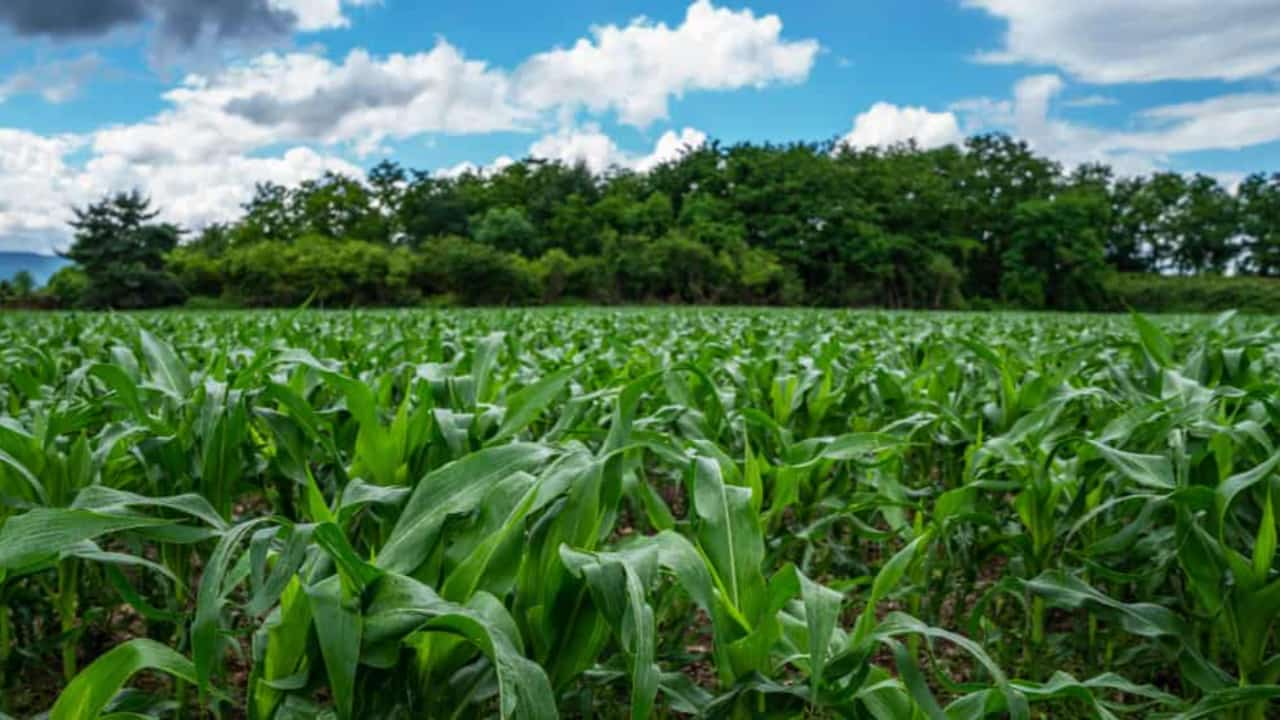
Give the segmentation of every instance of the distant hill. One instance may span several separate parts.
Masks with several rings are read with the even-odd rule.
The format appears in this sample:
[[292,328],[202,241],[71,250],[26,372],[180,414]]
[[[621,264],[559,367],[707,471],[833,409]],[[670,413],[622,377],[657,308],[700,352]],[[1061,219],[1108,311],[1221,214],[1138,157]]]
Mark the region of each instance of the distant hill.
[[53,273],[70,262],[62,257],[23,252],[0,252],[0,280],[11,279],[14,275],[23,270],[30,272],[38,285],[43,285]]

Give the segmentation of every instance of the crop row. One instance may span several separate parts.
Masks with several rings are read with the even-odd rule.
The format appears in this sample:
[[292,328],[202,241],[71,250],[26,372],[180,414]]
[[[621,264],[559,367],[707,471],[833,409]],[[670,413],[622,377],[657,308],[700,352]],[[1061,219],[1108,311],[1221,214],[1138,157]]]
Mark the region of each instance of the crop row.
[[0,716],[99,717],[399,718],[684,716],[901,718],[1072,717],[1266,718],[1280,695],[1280,651],[1273,633],[1280,606],[1276,505],[1280,500],[1280,336],[1265,319],[1017,315],[948,315],[746,310],[549,310],[543,311],[192,313],[141,315],[5,315],[0,328]]

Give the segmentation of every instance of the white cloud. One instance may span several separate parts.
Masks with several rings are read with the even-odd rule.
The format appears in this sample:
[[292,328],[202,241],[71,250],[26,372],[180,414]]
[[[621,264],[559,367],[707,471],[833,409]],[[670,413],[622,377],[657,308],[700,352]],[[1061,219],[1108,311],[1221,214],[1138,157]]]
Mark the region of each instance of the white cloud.
[[633,160],[632,167],[637,170],[644,172],[664,163],[678,159],[681,155],[690,150],[702,147],[708,139],[707,134],[694,128],[684,127],[679,134],[671,130],[666,131],[659,139],[655,145],[654,150],[649,154]]
[[583,163],[594,172],[601,172],[617,164],[623,153],[612,138],[600,131],[598,127],[589,127],[582,129],[565,129],[538,139],[529,148],[529,157],[561,161],[568,164]]
[[119,156],[109,155],[94,158],[87,165],[81,176],[86,184],[107,189],[141,188],[150,195],[166,220],[194,228],[235,217],[253,192],[254,184],[267,181],[285,185],[294,185],[332,171],[363,178],[363,173],[359,167],[339,158],[322,154],[308,147],[294,147],[276,156],[262,157],[234,154],[186,163],[164,163],[152,164],[129,162]]
[[687,149],[701,147],[707,140],[706,134],[693,128],[686,127],[679,133],[669,130],[658,139],[651,153],[638,156],[620,149],[614,140],[595,126],[589,125],[582,129],[566,128],[535,141],[529,148],[529,157],[561,161],[570,164],[583,163],[592,171],[598,173],[616,167],[645,171],[676,158]]
[[1114,132],[1066,121],[1054,116],[1052,111],[1055,100],[1066,86],[1061,77],[1053,74],[1041,74],[1023,78],[1014,85],[1011,99],[975,98],[954,103],[950,108],[961,115],[967,133],[998,131],[1008,132],[1031,145],[1036,151],[1070,166],[1088,162],[1105,162],[1122,174],[1144,174],[1156,169],[1166,161],[1166,154],[1158,152],[1138,152],[1115,143],[1116,136]]
[[922,148],[932,148],[962,142],[964,137],[960,130],[956,115],[952,112],[932,112],[923,107],[906,107],[878,101],[868,110],[856,116],[852,131],[842,139],[842,143],[855,147],[880,146],[890,145],[914,139]]
[[[580,127],[567,126],[539,138],[530,145],[526,154],[529,158],[558,161],[570,165],[581,163],[594,173],[602,173],[615,168],[640,171],[647,171],[664,163],[679,158],[684,152],[701,147],[708,139],[706,133],[688,126],[679,131],[668,130],[661,135],[649,153],[635,153],[624,150],[595,123]],[[435,175],[443,177],[456,177],[465,173],[492,174],[516,162],[510,157],[504,155],[487,165],[482,166],[468,161],[436,170]]]
[[990,130],[992,128],[1007,128],[1013,125],[1013,101],[1008,99],[996,99],[988,97],[966,98],[949,104],[948,109],[958,115],[963,132],[967,136]]
[[501,155],[488,165],[482,166],[470,161],[464,161],[448,167],[438,169],[432,174],[437,177],[455,178],[465,174],[478,174],[485,175],[495,173],[515,163],[514,159],[506,155]]
[[86,197],[89,191],[66,162],[66,156],[84,146],[85,140],[79,136],[67,135],[47,137],[24,131],[0,128],[0,250],[21,250],[47,252],[55,249],[55,241],[66,233],[66,221],[70,219],[69,203]]
[[294,184],[331,170],[362,177],[362,170],[346,161],[305,147],[294,147],[277,155],[261,157],[235,153],[188,156],[149,162],[118,153],[98,153],[81,167],[68,162],[68,156],[88,146],[91,139],[81,136],[44,136],[22,131],[0,129],[0,250],[48,251],[67,247],[70,235],[67,223],[72,217],[71,207],[86,204],[107,193],[139,188],[152,197],[164,220],[195,228],[236,216],[258,182]]
[[533,56],[516,70],[513,77],[517,102],[536,110],[584,107],[595,113],[615,109],[623,123],[644,127],[667,116],[670,99],[696,90],[728,90],[800,81],[808,76],[821,46],[814,40],[787,41],[781,38],[782,22],[775,14],[756,17],[750,9],[738,11],[715,7],[709,0],[696,0],[689,7],[681,25],[674,27],[639,19],[624,27],[613,25],[593,28],[591,39],[581,38],[569,49],[558,49]]
[[277,9],[290,11],[296,18],[297,29],[303,31],[312,31],[348,27],[351,21],[343,12],[343,6],[360,6],[374,4],[378,0],[270,0],[270,4]]
[[27,93],[37,93],[47,102],[56,104],[65,102],[76,96],[91,77],[101,69],[103,62],[101,57],[95,53],[89,53],[73,59],[58,60],[20,71],[0,80],[0,103],[15,95]]
[[978,56],[986,62],[1055,65],[1081,80],[1093,83],[1145,82],[1175,79],[1240,79],[1265,75],[1280,69],[1280,9],[1275,0],[964,0],[966,5],[982,9],[1008,23],[1002,49]]
[[1206,100],[1150,108],[1138,114],[1139,129],[1115,130],[1064,120],[1054,114],[1053,105],[1066,85],[1058,75],[1045,74],[1027,77],[1015,84],[1012,100],[977,98],[953,104],[952,109],[964,117],[966,130],[1003,130],[1029,142],[1036,150],[1070,165],[1086,162],[1107,162],[1124,174],[1146,173],[1165,166],[1171,154],[1218,150],[1232,150],[1280,140],[1280,93],[1245,93],[1225,95]]
[[[690,5],[684,23],[674,29],[638,20],[625,28],[613,26],[595,29],[595,41],[581,40],[574,48],[536,55],[511,73],[465,57],[456,47],[441,39],[430,51],[379,57],[357,48],[339,62],[311,53],[267,53],[214,74],[192,74],[163,96],[171,107],[142,123],[105,128],[95,134],[94,151],[124,155],[141,161],[182,160],[291,143],[342,145],[362,157],[381,151],[385,142],[431,133],[483,133],[527,130],[558,110],[563,120],[583,103],[600,113],[614,108],[625,122],[646,123],[666,113],[667,98],[694,89],[727,89],[804,78],[818,49],[815,41],[787,42],[780,40],[781,22],[776,16],[755,17],[749,10],[729,11],[699,0]],[[288,0],[320,18],[337,0]]]
[[1259,144],[1280,140],[1280,92],[1266,93],[1249,93],[1225,95],[1202,101],[1163,106],[1144,111],[1142,117],[1156,124],[1156,129],[1123,135],[1123,141],[1137,149],[1151,149],[1167,152],[1184,152],[1206,150],[1232,150]]
[[1064,102],[1064,106],[1076,108],[1086,108],[1110,106],[1118,104],[1118,100],[1111,97],[1097,94],[1093,94],[1072,99]]
[[[425,52],[376,56],[358,48],[337,61],[317,52],[266,53],[212,72],[190,74],[162,96],[167,107],[140,122],[110,125],[82,135],[50,137],[24,131],[0,129],[0,245],[43,249],[67,245],[70,208],[134,186],[151,195],[167,220],[192,227],[235,217],[258,181],[292,184],[330,169],[358,176],[360,169],[351,161],[386,149],[386,142],[436,134],[528,132],[558,117],[565,128],[532,142],[530,156],[585,162],[596,171],[615,166],[646,170],[706,141],[705,134],[692,128],[662,133],[649,153],[624,151],[595,124],[576,126],[575,115],[584,108],[595,114],[614,113],[624,123],[644,126],[666,115],[670,99],[694,91],[731,90],[806,79],[820,49],[816,40],[784,40],[779,17],[717,7],[708,0],[693,0],[678,27],[637,19],[626,26],[601,26],[570,48],[537,54],[511,72],[470,58],[442,39]],[[300,31],[344,27],[351,8],[378,0],[271,0],[269,26],[288,16]],[[74,91],[51,82],[39,88],[30,80],[0,86],[0,94],[41,91],[58,100]],[[222,32],[222,13],[212,25],[194,17],[191,33]],[[487,171],[512,162],[502,157],[487,169],[465,163],[442,172]],[[196,47],[178,28],[166,35],[175,46]]]
[[95,151],[119,154],[142,161],[157,161],[164,158],[189,159],[286,143],[349,143],[362,155],[375,151],[386,138],[401,139],[429,132],[478,133],[512,129],[523,115],[507,103],[507,79],[481,62],[466,60],[458,50],[442,40],[429,52],[375,58],[362,50],[352,51],[340,64],[308,53],[266,54],[212,76],[192,75],[164,96],[172,106],[144,123],[106,128],[95,135]]

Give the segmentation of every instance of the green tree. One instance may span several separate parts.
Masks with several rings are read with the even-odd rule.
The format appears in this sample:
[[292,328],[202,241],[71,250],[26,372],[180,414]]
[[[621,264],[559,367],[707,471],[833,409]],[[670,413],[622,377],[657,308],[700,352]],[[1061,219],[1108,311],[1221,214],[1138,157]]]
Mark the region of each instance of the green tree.
[[528,257],[535,257],[541,251],[541,242],[536,229],[529,220],[523,208],[505,206],[488,209],[474,224],[473,236],[476,241],[504,252],[516,253]]
[[66,255],[84,270],[89,282],[80,302],[86,306],[108,308],[139,308],[164,306],[181,302],[185,294],[173,277],[165,270],[164,258],[178,243],[180,231],[175,225],[152,222],[159,214],[150,208],[150,200],[136,191],[106,197],[97,203],[74,210],[75,218],[71,224],[75,231],[73,244]]
[[36,284],[34,278],[28,270],[21,270],[14,274],[11,282],[13,294],[17,300],[27,300],[33,295],[36,288]]
[[204,254],[211,257],[218,257],[224,254],[232,245],[234,241],[233,227],[225,223],[211,223],[200,230],[195,239],[186,244],[187,248]]
[[1002,300],[1024,307],[1083,310],[1101,307],[1104,302],[1104,282],[1106,278],[1105,241],[1110,209],[1105,196],[1099,192],[1079,190],[1060,194],[1049,199],[1036,199],[1023,202],[1015,208],[1011,220],[1010,242],[1003,255],[1004,265],[1000,288]]
[[1171,257],[1173,267],[1184,274],[1207,272],[1221,273],[1228,268],[1239,252],[1239,247],[1234,241],[1238,231],[1235,200],[1214,178],[1198,173],[1184,184],[1184,195],[1179,204],[1174,223]]
[[50,277],[43,290],[44,294],[53,301],[56,306],[62,308],[74,308],[83,304],[83,299],[89,288],[89,279],[83,269],[75,265],[68,265],[61,268]]
[[1121,178],[1112,185],[1110,194],[1112,211],[1106,241],[1106,261],[1120,272],[1133,273],[1154,272],[1158,263],[1155,254],[1156,243],[1150,237],[1159,214],[1149,199],[1147,178],[1141,177]]
[[305,181],[288,194],[289,214],[298,220],[303,234],[314,234],[335,239],[352,239],[378,243],[388,243],[391,239],[386,220],[376,205],[374,197],[369,188],[356,179],[330,171],[318,179]]
[[402,221],[401,211],[408,183],[408,174],[399,164],[389,160],[384,160],[373,167],[368,174],[369,185],[377,211],[382,219],[383,242],[398,243],[404,239],[405,231]]
[[[1114,270],[1124,274],[1249,272],[1280,276],[1280,179],[1255,176],[1234,196],[1212,177],[1163,172],[1146,177],[1119,177],[1105,164],[1089,163],[1067,170],[1015,138],[997,134],[972,137],[961,146],[925,149],[911,142],[885,147],[856,148],[834,142],[721,145],[713,141],[643,172],[619,168],[595,175],[585,165],[530,158],[493,170],[438,176],[381,161],[362,179],[331,173],[295,186],[259,185],[238,223],[206,227],[193,242],[170,255],[169,265],[189,292],[249,297],[261,304],[300,302],[312,288],[328,304],[414,302],[419,294],[451,293],[462,302],[496,303],[586,298],[597,301],[760,302],[838,306],[867,305],[901,308],[983,307],[1007,302],[1025,307],[1099,307],[1100,275]],[[448,252],[448,266],[479,283],[516,282],[518,291],[483,293],[442,278],[439,251]],[[352,265],[349,271],[331,261],[335,256]],[[250,257],[262,267],[243,267]]]
[[599,226],[592,212],[592,206],[585,196],[575,193],[568,196],[553,209],[546,232],[547,243],[549,247],[562,250],[573,255],[591,255],[598,254],[600,250],[599,235]]
[[1280,277],[1280,172],[1269,176],[1258,174],[1248,177],[1241,185],[1238,192],[1239,212],[1238,218],[1240,230],[1246,246],[1242,262],[1243,269],[1254,274],[1271,277]]
[[241,243],[251,243],[266,240],[285,241],[293,239],[300,233],[300,223],[291,210],[289,200],[290,188],[274,183],[269,182],[256,184],[253,197],[242,206],[246,213],[237,228]]
[[966,297],[998,298],[1002,295],[1003,273],[1009,264],[1006,254],[1012,243],[1015,230],[1015,210],[1021,203],[1052,197],[1060,185],[1061,169],[1057,163],[1035,154],[1025,142],[998,134],[973,137],[967,141],[962,169],[950,178],[963,199],[955,236],[974,239],[976,248],[967,266]]
[[469,216],[467,200],[458,183],[449,178],[435,178],[426,172],[414,171],[400,199],[397,224],[406,233],[409,244],[416,247],[432,238],[446,236],[466,236],[469,232]]
[[435,238],[425,246],[423,256],[426,294],[450,293],[459,300],[470,305],[499,305],[529,303],[542,296],[536,272],[524,258],[469,239],[456,237]]

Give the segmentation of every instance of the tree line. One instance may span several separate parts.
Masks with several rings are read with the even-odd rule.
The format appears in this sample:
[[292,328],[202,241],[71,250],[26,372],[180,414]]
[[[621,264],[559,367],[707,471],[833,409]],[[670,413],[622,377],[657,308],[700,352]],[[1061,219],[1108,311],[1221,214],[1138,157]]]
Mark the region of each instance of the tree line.
[[72,265],[54,276],[44,294],[50,305],[127,308],[184,303],[211,306],[355,305],[598,303],[730,303],[921,308],[1106,309],[1143,277],[1228,274],[1280,277],[1280,174],[1251,176],[1232,191],[1210,176],[1167,172],[1123,178],[1101,163],[1066,168],[1006,135],[982,135],[958,145],[926,150],[910,143],[884,148],[856,148],[826,143],[703,145],[646,172],[617,169],[595,174],[585,166],[529,158],[497,170],[440,176],[383,161],[361,179],[331,173],[292,187],[261,183],[237,220],[189,233],[163,222],[139,192],[114,195],[75,211]]

